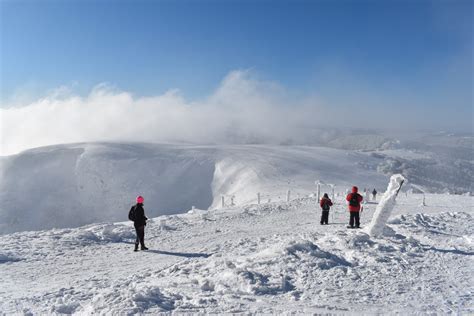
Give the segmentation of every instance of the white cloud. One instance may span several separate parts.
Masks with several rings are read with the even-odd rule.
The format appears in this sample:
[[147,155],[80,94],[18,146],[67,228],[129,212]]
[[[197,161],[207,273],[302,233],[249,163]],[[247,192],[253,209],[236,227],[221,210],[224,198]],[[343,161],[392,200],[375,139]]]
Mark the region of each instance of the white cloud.
[[295,101],[289,106],[285,102],[285,90],[277,84],[254,79],[249,71],[233,71],[225,77],[215,92],[202,101],[186,101],[177,90],[171,90],[162,95],[151,97],[134,97],[131,93],[117,90],[106,84],[97,85],[86,97],[77,96],[63,87],[54,91],[48,96],[26,105],[0,109],[2,145],[0,155],[12,154],[28,148],[62,143],[104,141],[184,142],[199,143],[223,143],[274,142],[286,141],[299,127],[302,122],[314,124],[311,118],[298,112],[303,108],[302,102]]
[[187,101],[178,90],[171,90],[161,95],[150,97],[135,97],[129,92],[117,90],[106,84],[97,85],[86,97],[75,94],[64,86],[55,90],[46,97],[25,105],[0,108],[0,136],[1,140],[0,155],[9,155],[30,148],[63,143],[106,141],[183,142],[202,144],[217,143],[283,143],[314,144],[328,132],[327,128],[353,127],[371,128],[400,127],[403,121],[404,126],[423,127],[434,125],[423,116],[403,113],[394,104],[393,100],[384,100],[379,97],[374,105],[374,96],[367,91],[345,92],[339,97],[316,95],[292,98],[285,88],[276,83],[256,79],[250,71],[233,71],[226,76],[214,92],[202,101]]

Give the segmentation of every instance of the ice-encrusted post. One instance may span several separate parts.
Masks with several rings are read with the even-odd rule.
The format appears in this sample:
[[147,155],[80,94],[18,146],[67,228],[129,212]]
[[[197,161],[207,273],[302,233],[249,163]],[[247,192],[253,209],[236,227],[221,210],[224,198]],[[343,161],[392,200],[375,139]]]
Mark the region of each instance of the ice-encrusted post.
[[319,203],[320,199],[320,191],[321,183],[319,180],[314,183],[317,185],[317,200]]
[[420,187],[416,185],[412,184],[411,185],[411,186],[421,192],[423,196],[422,198],[422,202],[420,206],[426,206],[425,195],[425,191]]
[[259,193],[258,191],[257,196],[257,202],[259,206],[261,202],[261,200],[260,191]]
[[286,201],[289,202],[290,201],[290,197],[291,191],[289,190],[288,189],[287,194]]
[[382,197],[374,213],[372,220],[367,229],[368,234],[372,236],[378,236],[382,235],[387,221],[395,205],[397,195],[401,187],[405,180],[405,178],[400,174],[396,174],[391,177],[386,191]]
[[365,189],[365,193],[364,204],[368,203],[370,199],[370,196],[369,189]]
[[221,197],[221,203],[223,209],[225,206],[225,202],[223,194]]

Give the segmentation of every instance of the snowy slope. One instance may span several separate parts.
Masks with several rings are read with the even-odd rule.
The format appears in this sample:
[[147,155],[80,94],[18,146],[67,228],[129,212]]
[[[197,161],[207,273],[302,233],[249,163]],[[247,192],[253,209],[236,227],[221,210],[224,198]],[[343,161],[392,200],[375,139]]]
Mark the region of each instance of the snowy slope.
[[[121,314],[167,312],[237,313],[242,312],[275,313],[294,313],[425,314],[474,314],[473,295],[474,257],[473,196],[426,195],[426,206],[420,206],[421,196],[400,194],[389,222],[393,234],[379,238],[370,238],[362,230],[346,230],[347,215],[345,204],[339,196],[330,216],[330,225],[319,226],[319,211],[313,198],[301,198],[288,203],[278,202],[175,215],[161,216],[150,221],[146,231],[146,239],[150,251],[133,253],[134,232],[129,222],[95,224],[73,229],[58,229],[35,232],[21,232],[0,236],[0,311],[6,314],[84,313]],[[361,217],[362,226],[368,225],[377,204],[366,204]]]
[[0,166],[0,234],[18,231],[79,226],[102,221],[119,221],[124,219],[137,194],[144,195],[147,210],[151,216],[181,213],[194,207],[202,209],[221,207],[221,196],[225,196],[225,205],[241,205],[257,200],[257,192],[261,193],[262,200],[285,200],[287,190],[291,189],[292,197],[305,196],[315,192],[315,179],[338,185],[336,191],[344,191],[352,186],[384,188],[388,177],[376,171],[380,158],[364,153],[322,147],[245,145],[225,146],[203,146],[132,143],[94,143],[51,146],[29,150],[13,156],[1,157]]
[[[316,191],[315,180],[336,185],[335,192],[343,192],[355,184],[361,187],[384,189],[388,178],[395,173],[400,173],[409,179],[409,183],[422,187],[427,192],[471,192],[474,181],[474,167],[469,143],[462,142],[449,150],[456,153],[453,157],[432,151],[413,149],[424,147],[412,145],[412,149],[392,149],[373,151],[355,151],[322,147],[257,145],[209,146],[175,145],[136,143],[90,143],[52,146],[29,150],[13,156],[0,157],[0,234],[18,231],[79,226],[102,221],[119,221],[123,219],[137,194],[145,195],[147,209],[151,216],[181,213],[194,206],[201,209],[213,209],[221,206],[222,195],[226,205],[241,205],[256,201],[259,192],[263,201],[285,201],[288,189],[292,198],[307,196]],[[330,187],[324,186],[322,190],[329,193]],[[362,143],[372,143],[362,137]]]
[[377,168],[379,172],[387,174],[401,173],[410,180],[410,182],[419,186],[423,187],[425,191],[435,193],[448,193],[461,194],[474,192],[474,136],[471,134],[451,134],[444,132],[439,133],[414,135],[411,133],[401,137],[398,146],[398,150],[385,150],[374,154],[379,154],[380,162]]

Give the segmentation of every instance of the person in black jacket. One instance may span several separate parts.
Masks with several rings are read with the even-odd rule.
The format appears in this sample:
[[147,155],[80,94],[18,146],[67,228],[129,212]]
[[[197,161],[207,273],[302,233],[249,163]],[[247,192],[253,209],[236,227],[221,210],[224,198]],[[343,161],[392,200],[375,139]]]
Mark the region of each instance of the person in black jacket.
[[145,216],[144,211],[143,205],[144,199],[141,195],[136,198],[136,205],[132,206],[131,214],[133,213],[132,219],[133,219],[137,237],[136,238],[135,247],[134,251],[138,251],[139,242],[141,246],[141,250],[148,250],[144,243],[144,238],[146,222],[148,218]]
[[330,208],[333,204],[327,193],[325,193],[323,197],[320,201],[320,206],[322,210],[322,214],[320,223],[322,224],[320,225],[326,224],[327,226],[328,222],[329,212]]
[[374,188],[372,192],[373,200],[376,201],[376,197],[377,193],[376,189]]

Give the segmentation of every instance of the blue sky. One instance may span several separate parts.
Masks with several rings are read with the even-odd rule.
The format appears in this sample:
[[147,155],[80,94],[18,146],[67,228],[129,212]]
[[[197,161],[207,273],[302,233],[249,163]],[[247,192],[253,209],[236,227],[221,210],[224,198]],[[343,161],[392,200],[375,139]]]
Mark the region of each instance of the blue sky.
[[295,95],[320,95],[337,104],[359,98],[361,103],[373,99],[382,106],[398,106],[422,113],[439,110],[439,120],[446,116],[446,107],[465,119],[461,124],[468,129],[472,118],[472,66],[473,1],[337,1],[48,1],[5,1],[1,2],[1,100],[4,105],[14,96],[24,94],[36,97],[62,85],[72,86],[78,93],[86,93],[98,83],[107,82],[140,96],[157,95],[176,87],[186,98],[197,99],[208,96],[231,70],[250,69],[263,79],[277,82]]

